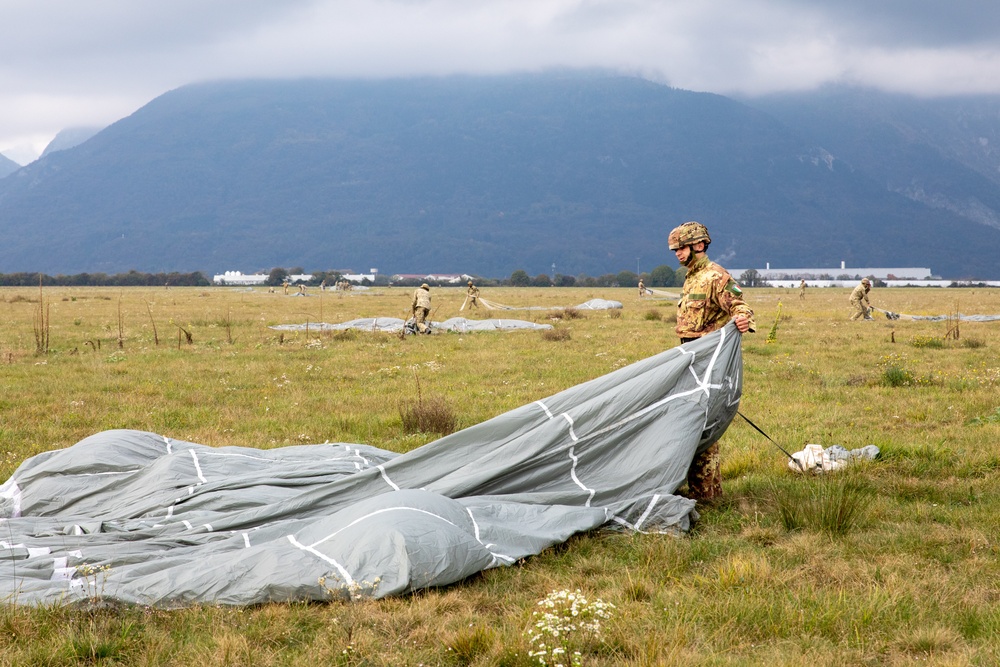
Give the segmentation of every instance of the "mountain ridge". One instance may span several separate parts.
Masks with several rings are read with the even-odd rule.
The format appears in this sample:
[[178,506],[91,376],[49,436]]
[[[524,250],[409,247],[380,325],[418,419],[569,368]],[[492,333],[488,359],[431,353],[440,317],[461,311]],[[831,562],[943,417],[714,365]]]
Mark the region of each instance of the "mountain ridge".
[[[459,272],[502,277],[514,271],[600,274],[675,263],[664,242],[670,228],[690,218],[704,222],[713,233],[712,257],[743,266],[839,266],[928,266],[944,278],[999,278],[1000,230],[970,219],[954,208],[935,208],[881,180],[894,165],[922,152],[935,156],[929,141],[902,143],[887,131],[882,144],[902,157],[877,161],[849,140],[865,122],[844,113],[842,136],[823,128],[788,101],[748,101],[672,88],[640,79],[589,72],[510,76],[364,80],[227,81],[190,85],[168,92],[77,146],[54,152],[0,180],[0,232],[10,241],[0,248],[0,271],[205,271],[292,266],[321,270],[341,266],[379,267],[380,273]],[[956,202],[972,191],[986,212],[1000,210],[1000,187],[959,159],[934,159],[946,165],[930,192],[951,180]],[[942,238],[975,239],[972,250],[942,246]]]

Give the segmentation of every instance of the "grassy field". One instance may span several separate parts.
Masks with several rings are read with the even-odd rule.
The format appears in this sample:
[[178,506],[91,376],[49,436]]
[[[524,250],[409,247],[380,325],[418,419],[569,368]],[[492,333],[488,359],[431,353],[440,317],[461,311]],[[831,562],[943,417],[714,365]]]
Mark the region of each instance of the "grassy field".
[[[809,444],[880,447],[880,460],[820,479],[791,474],[781,451],[738,418],[723,438],[724,501],[706,509],[692,532],[684,538],[599,532],[581,536],[513,567],[495,569],[450,588],[374,602],[272,605],[243,609],[211,607],[172,611],[141,608],[87,609],[0,607],[0,665],[528,665],[537,602],[554,590],[578,590],[615,605],[599,636],[570,636],[585,665],[1000,665],[1000,323],[963,322],[950,336],[948,322],[896,321],[848,322],[848,289],[811,289],[801,301],[797,290],[751,289],[747,298],[757,313],[757,334],[744,336],[744,413],[789,452]],[[420,393],[443,398],[461,429],[674,346],[672,303],[637,299],[634,289],[484,289],[483,297],[509,305],[573,306],[595,297],[620,300],[624,310],[553,314],[557,311],[513,311],[502,316],[553,323],[562,336],[523,332],[408,337],[358,332],[278,332],[268,326],[407,314],[411,289],[297,296],[224,288],[2,288],[0,292],[0,481],[32,454],[68,446],[100,430],[133,427],[208,445],[270,448],[314,442],[356,442],[406,452],[439,436],[404,430],[400,405]],[[1000,313],[999,289],[875,289],[872,303],[887,310],[914,315]],[[434,321],[460,315],[461,289],[433,289]]]

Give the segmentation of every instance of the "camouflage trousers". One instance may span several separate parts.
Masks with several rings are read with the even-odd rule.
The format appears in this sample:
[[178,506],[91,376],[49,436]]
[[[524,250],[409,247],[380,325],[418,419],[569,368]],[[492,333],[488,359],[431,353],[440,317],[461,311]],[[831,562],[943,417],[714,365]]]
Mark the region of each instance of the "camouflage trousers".
[[423,334],[428,328],[426,321],[427,316],[429,313],[429,309],[422,307],[414,307],[413,312],[416,329]]
[[707,448],[696,454],[688,471],[687,481],[688,487],[688,498],[699,501],[705,501],[717,499],[722,496],[722,485],[720,459],[720,446],[717,440]]
[[851,301],[851,304],[854,311],[850,318],[851,322],[861,318],[865,318],[869,317],[869,309],[860,301]]

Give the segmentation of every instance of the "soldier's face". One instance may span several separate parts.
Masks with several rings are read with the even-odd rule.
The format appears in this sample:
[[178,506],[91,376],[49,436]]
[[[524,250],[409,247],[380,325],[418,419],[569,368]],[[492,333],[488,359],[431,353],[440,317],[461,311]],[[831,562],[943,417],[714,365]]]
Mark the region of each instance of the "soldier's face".
[[691,245],[684,246],[674,251],[677,258],[681,265],[687,266],[694,258],[695,254],[705,252],[705,247],[704,242],[699,241],[698,243]]

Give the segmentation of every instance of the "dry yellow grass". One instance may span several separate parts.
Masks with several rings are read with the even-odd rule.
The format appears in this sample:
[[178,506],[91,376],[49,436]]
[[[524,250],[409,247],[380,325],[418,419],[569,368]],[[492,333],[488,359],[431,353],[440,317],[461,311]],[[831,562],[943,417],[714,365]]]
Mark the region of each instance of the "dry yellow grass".
[[[782,485],[808,483],[789,476],[782,453],[738,419],[723,439],[725,497],[686,538],[601,533],[581,536],[512,568],[495,569],[448,589],[353,605],[273,605],[250,609],[201,608],[169,612],[143,609],[0,609],[0,664],[258,665],[528,665],[526,632],[536,602],[553,589],[581,589],[618,606],[601,644],[584,653],[585,665],[753,665],[997,664],[1000,660],[1000,544],[1000,323],[960,323],[960,338],[929,347],[925,340],[944,338],[947,323],[919,321],[848,322],[847,289],[812,289],[801,302],[797,290],[752,289],[747,296],[757,312],[758,333],[744,337],[744,413],[791,452],[807,444],[881,447],[882,459],[857,473],[876,493],[861,525],[838,538],[818,529],[787,530],[772,499]],[[556,323],[571,335],[547,341],[537,332],[453,334],[406,338],[372,333],[277,332],[269,325],[406,315],[412,289],[388,289],[296,297],[227,288],[50,288],[41,294],[48,307],[48,354],[36,354],[37,289],[0,289],[0,478],[6,479],[23,459],[112,427],[143,429],[210,445],[269,447],[327,441],[360,442],[405,452],[437,436],[406,431],[399,414],[400,400],[414,395],[415,372],[426,395],[443,396],[463,428],[674,346],[670,305],[636,298],[633,289],[484,289],[484,298],[509,305],[574,306],[595,297],[623,301],[622,313],[588,312]],[[874,305],[905,314],[1000,313],[1000,289],[875,289]],[[485,311],[458,312],[465,295],[457,289],[433,289],[434,321],[453,316],[486,317]],[[907,370],[916,381],[904,387],[884,382],[889,366]],[[549,322],[550,310],[505,312],[492,315]],[[765,343],[781,301],[775,343]]]

